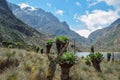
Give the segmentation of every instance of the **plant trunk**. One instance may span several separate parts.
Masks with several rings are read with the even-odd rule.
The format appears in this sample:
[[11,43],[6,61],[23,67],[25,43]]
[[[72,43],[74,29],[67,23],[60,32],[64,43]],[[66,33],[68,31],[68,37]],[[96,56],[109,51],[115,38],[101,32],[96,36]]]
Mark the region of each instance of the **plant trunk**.
[[50,62],[49,67],[46,74],[46,80],[53,80],[54,74],[56,70],[56,66],[58,62],[64,51],[67,47],[69,43],[69,41],[61,50],[57,57],[54,59],[53,59],[49,56],[50,50],[49,53],[47,53],[48,58]]
[[[56,43],[57,51],[58,55],[62,49],[66,44],[66,42],[57,41]],[[66,52],[68,50],[66,49],[63,51]]]
[[112,58],[113,63],[114,61],[114,53],[113,51]]
[[64,64],[60,64],[61,68],[61,80],[71,80],[69,75],[70,71],[70,68],[74,65],[72,64],[62,63]]
[[61,43],[57,42],[56,41],[57,53],[59,54],[61,50]]
[[49,67],[46,75],[46,80],[53,80],[54,74],[56,70],[56,65],[58,64],[54,61],[50,61]]
[[61,68],[62,71],[61,76],[61,80],[70,80],[69,74],[70,70],[70,68]]
[[47,47],[46,52],[47,54],[50,53],[50,48],[51,50],[52,45],[46,45],[46,49]]
[[107,56],[107,62],[110,61],[111,56]]
[[99,63],[95,61],[93,62],[92,62],[94,67],[96,71],[101,72],[100,63]]
[[40,52],[41,52],[42,55],[43,53],[43,49],[42,48]]
[[[62,48],[67,44],[65,43],[61,43],[62,45],[61,44]],[[64,52],[67,52],[67,49],[65,49]]]

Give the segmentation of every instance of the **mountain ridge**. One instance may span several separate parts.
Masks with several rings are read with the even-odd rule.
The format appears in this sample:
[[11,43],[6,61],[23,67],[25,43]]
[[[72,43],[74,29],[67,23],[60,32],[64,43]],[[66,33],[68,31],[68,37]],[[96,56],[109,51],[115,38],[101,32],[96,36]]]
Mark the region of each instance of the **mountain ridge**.
[[80,43],[83,44],[85,43],[86,39],[78,34],[78,33],[75,32],[70,29],[68,24],[64,21],[65,22],[60,22],[58,18],[51,13],[50,12],[46,12],[43,10],[39,8],[35,8],[37,9],[33,11],[29,10],[30,7],[26,7],[22,9],[21,10],[20,6],[18,7],[13,7],[18,5],[16,5],[11,3],[10,3],[9,2],[9,6],[13,12],[16,16],[27,24],[35,28],[40,31],[42,31],[53,36],[57,36],[62,35],[67,36],[73,40],[75,40]]
[[[91,45],[95,45],[97,48],[102,49],[106,49],[106,51],[108,47],[107,47],[108,45],[111,50],[112,50],[114,41],[120,37],[117,33],[119,33],[119,32],[118,29],[119,31],[120,18],[118,18],[115,22],[114,20],[112,24],[111,22],[111,25],[102,29],[97,30],[93,32],[89,35],[87,39],[83,37],[78,35],[78,34],[71,30],[70,31],[69,25],[65,22],[60,22],[58,18],[55,17],[55,16],[48,12],[43,11],[45,10],[40,9],[33,11],[29,10],[31,9],[25,8],[23,10],[16,8],[16,10],[14,9],[14,5],[15,5],[14,3],[12,8],[11,8],[14,13],[16,13],[16,17],[17,15],[19,19],[20,17],[22,21],[23,21],[32,26],[38,30],[39,28],[39,31],[43,31],[44,33],[44,31],[48,34],[53,35],[51,36],[65,35],[69,36],[71,39],[77,41],[83,45],[85,45],[87,47]],[[37,17],[36,15],[37,13]],[[28,23],[27,22],[28,20]],[[37,21],[39,22],[36,22]],[[39,25],[36,25],[37,24]]]
[[116,48],[115,50],[118,51],[120,44],[119,45],[120,42],[119,43],[115,41],[119,40],[120,41],[119,38],[120,40],[120,34],[119,36],[120,32],[120,18],[119,18],[112,23],[111,24],[111,25],[105,28],[97,30],[90,34],[88,38],[89,42],[95,45],[96,47],[101,48],[102,48],[102,47],[106,49],[109,48],[110,50],[114,50],[113,49]]
[[28,25],[24,23],[13,15],[12,11],[10,10],[7,4],[7,1],[5,0],[0,0],[0,42],[11,42],[9,43],[19,42],[26,45],[30,45],[37,44],[35,45],[41,44],[41,46],[44,46],[44,40],[48,37],[42,33],[41,33],[37,31],[33,28],[29,27]]

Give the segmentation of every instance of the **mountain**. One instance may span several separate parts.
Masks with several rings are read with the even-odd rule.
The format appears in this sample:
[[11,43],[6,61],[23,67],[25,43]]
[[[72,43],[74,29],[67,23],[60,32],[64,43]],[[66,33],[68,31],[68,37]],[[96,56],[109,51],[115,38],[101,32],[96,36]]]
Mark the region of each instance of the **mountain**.
[[12,12],[9,8],[7,4],[6,0],[0,0],[0,42],[9,42],[11,43],[15,42],[19,42],[23,44],[29,45],[38,44],[43,45],[44,41],[44,40],[48,37],[43,34],[37,31],[33,28],[30,27],[24,23],[20,20],[15,17]]
[[49,34],[53,36],[57,36],[62,35],[67,36],[73,40],[75,40],[80,43],[83,44],[85,43],[86,39],[83,37],[82,37],[78,34],[71,30],[66,22],[60,22],[54,15],[49,12],[45,12],[45,11],[39,8],[34,8],[30,6],[23,7],[10,3],[9,2],[9,6],[13,13],[21,20],[27,24],[35,28],[40,31],[45,32],[43,33]]
[[120,46],[120,18],[115,21],[109,26],[105,28],[101,29],[98,30],[90,34],[88,38],[89,43],[91,43],[95,44],[95,46],[101,49],[108,49],[108,48],[112,50],[114,47],[116,51],[117,49],[117,51],[120,49],[118,49]]

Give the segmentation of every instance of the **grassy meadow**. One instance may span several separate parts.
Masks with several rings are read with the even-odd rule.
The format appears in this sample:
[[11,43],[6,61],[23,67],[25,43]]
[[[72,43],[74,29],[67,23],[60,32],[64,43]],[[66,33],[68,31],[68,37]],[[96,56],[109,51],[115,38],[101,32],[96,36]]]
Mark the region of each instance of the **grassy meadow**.
[[[46,55],[44,54],[37,53],[32,51],[28,51],[20,49],[14,49],[4,48],[0,48],[0,67],[2,66],[3,69],[0,70],[0,80],[45,80],[46,75],[50,75],[47,73],[46,72],[48,68],[49,62],[49,61]],[[92,65],[90,66],[86,65],[85,63],[85,59],[83,58],[78,58],[78,60],[76,64],[72,67],[70,71],[70,75],[72,80],[120,80],[120,60],[112,62],[113,61],[108,62],[105,60],[102,61],[100,65],[101,65],[102,72],[96,72]],[[57,67],[54,78],[53,80],[60,80],[61,69],[59,65],[57,65]],[[9,64],[8,62],[6,65],[4,65],[2,64],[6,62],[5,61],[8,56],[9,58],[9,60],[13,61],[12,65],[8,67],[5,66]],[[16,60],[17,58],[18,62],[16,62],[20,65],[16,66],[13,65],[17,63],[12,60]],[[55,57],[56,55],[51,54],[51,56]]]

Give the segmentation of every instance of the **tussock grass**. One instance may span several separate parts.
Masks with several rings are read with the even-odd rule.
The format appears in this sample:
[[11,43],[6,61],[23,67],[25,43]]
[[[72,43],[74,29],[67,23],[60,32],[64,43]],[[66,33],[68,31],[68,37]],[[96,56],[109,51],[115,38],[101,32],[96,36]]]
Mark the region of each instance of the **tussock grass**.
[[[0,48],[0,64],[1,66],[2,59],[7,57],[6,54],[7,53],[11,53],[15,51],[17,53],[11,58],[15,58],[19,61],[19,65],[16,67],[11,66],[7,68],[6,67],[2,73],[0,73],[0,80],[43,80],[45,79],[45,75],[48,68],[49,62],[49,61],[46,56],[47,55],[33,52],[29,52],[25,50],[11,49]],[[120,80],[120,61],[111,62],[113,61],[111,61],[107,63],[106,59],[101,62],[101,66],[102,72],[96,72],[92,65],[90,66],[89,66],[85,64],[85,59],[81,58],[78,58],[78,60],[77,64],[76,64],[72,67],[70,71],[70,75],[72,80]],[[55,73],[54,80],[60,80],[61,69],[59,65],[57,65],[57,68]]]

